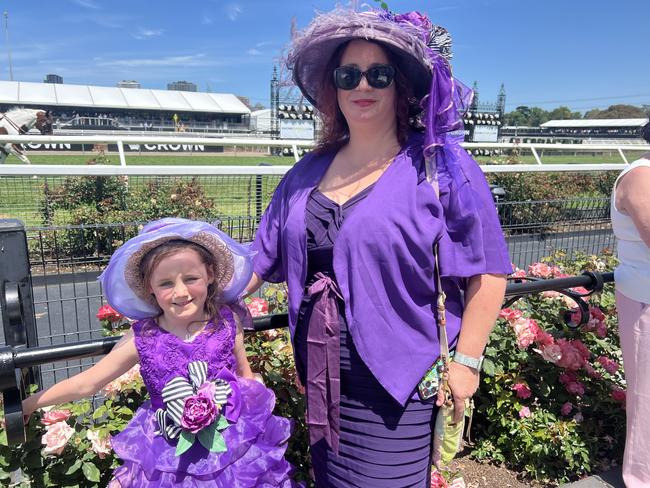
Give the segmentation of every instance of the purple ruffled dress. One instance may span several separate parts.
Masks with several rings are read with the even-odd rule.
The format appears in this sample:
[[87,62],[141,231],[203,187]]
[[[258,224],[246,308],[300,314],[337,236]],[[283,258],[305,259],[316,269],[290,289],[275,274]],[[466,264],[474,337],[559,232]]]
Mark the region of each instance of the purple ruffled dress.
[[207,379],[212,380],[223,367],[235,374],[236,364],[233,352],[236,328],[232,312],[228,307],[222,307],[220,313],[223,318],[217,322],[210,322],[204,331],[191,342],[185,342],[176,336],[163,330],[150,318],[136,322],[133,326],[136,347],[140,358],[141,372],[150,397],[138,410],[124,431],[112,438],[112,447],[124,464],[115,470],[110,487],[212,487],[221,488],[276,487],[287,488],[299,486],[289,478],[294,468],[283,458],[290,433],[290,420],[271,415],[276,401],[273,392],[256,381],[239,378],[241,410],[238,420],[222,432],[228,450],[221,453],[210,452],[197,442],[181,456],[175,456],[176,441],[169,441],[156,433],[158,426],[155,416],[156,409],[164,408],[161,392],[166,383],[175,376],[188,377],[188,362],[205,360],[208,364]]

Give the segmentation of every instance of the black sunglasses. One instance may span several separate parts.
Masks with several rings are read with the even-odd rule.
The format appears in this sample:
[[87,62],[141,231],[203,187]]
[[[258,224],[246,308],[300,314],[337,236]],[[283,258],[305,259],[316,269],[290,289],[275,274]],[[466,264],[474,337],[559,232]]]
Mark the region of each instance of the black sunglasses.
[[358,67],[351,65],[340,66],[334,70],[334,83],[337,88],[344,90],[351,90],[357,87],[361,83],[361,78],[365,76],[367,82],[372,88],[382,89],[386,88],[393,82],[395,75],[395,70],[393,66],[384,64],[378,64],[372,66],[365,71],[361,71]]

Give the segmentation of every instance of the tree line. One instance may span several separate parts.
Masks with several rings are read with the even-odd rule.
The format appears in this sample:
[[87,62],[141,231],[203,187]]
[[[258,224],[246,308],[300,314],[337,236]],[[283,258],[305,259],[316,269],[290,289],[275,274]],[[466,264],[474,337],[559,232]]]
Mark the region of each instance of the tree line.
[[538,126],[550,120],[583,119],[610,119],[633,118],[643,118],[650,117],[650,105],[645,105],[641,107],[623,104],[612,105],[605,110],[593,109],[584,113],[571,111],[570,107],[561,106],[549,111],[543,109],[538,107],[518,106],[514,111],[504,114],[504,124],[510,126]]

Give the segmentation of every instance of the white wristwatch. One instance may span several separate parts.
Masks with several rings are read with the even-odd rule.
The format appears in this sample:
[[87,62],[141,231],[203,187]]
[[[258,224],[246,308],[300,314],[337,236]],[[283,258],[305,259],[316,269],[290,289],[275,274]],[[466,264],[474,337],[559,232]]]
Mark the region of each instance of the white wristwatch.
[[455,352],[452,359],[453,361],[458,363],[469,367],[476,370],[478,372],[480,372],[484,358],[484,356],[480,356],[479,358],[468,356],[458,352]]

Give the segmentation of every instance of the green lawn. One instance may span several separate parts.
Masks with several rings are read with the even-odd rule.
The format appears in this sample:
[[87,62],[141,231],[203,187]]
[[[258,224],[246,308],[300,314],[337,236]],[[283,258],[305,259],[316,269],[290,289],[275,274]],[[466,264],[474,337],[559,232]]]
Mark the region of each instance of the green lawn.
[[[125,153],[127,165],[222,165],[255,166],[261,163],[269,163],[275,165],[291,165],[295,162],[293,157],[270,156],[261,154],[249,155],[221,155],[217,153],[206,155],[185,155],[181,153],[141,155]],[[69,164],[76,165],[85,164],[95,156],[91,153],[83,154],[36,154],[27,152],[32,164],[57,165]],[[115,154],[108,154],[107,156],[110,164],[119,165],[119,157]],[[21,164],[17,158],[12,156],[7,159],[6,164]]]

